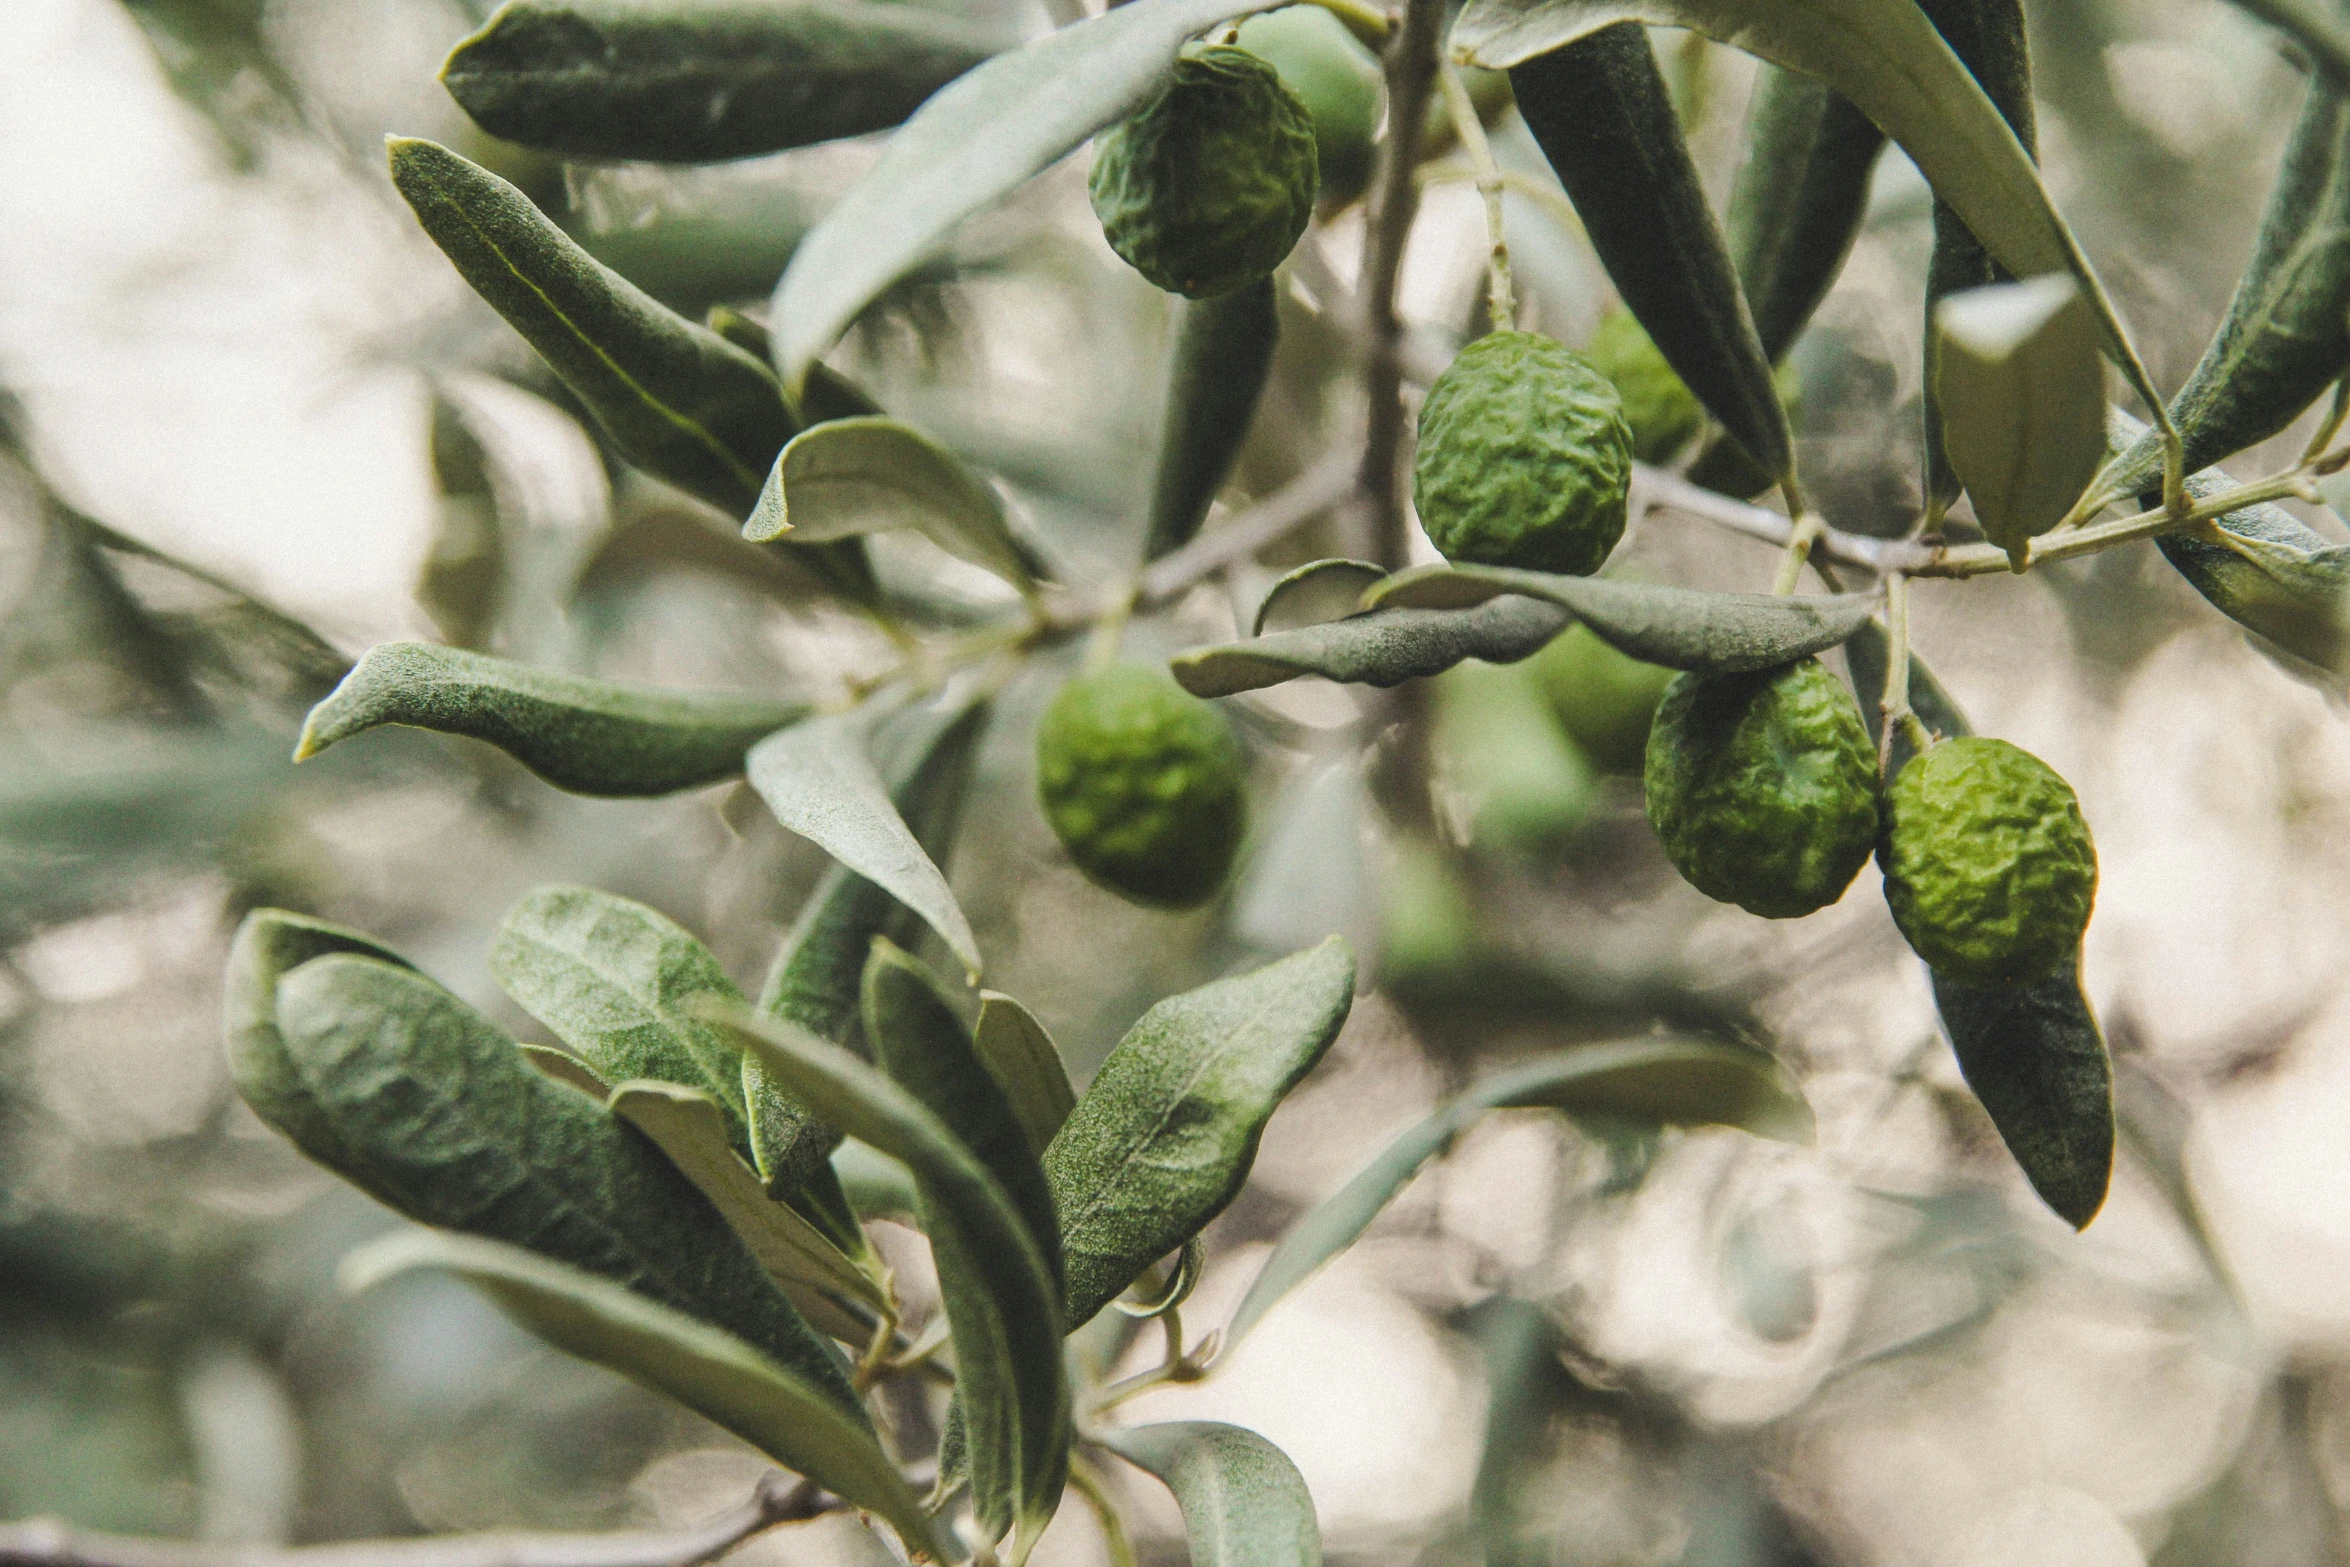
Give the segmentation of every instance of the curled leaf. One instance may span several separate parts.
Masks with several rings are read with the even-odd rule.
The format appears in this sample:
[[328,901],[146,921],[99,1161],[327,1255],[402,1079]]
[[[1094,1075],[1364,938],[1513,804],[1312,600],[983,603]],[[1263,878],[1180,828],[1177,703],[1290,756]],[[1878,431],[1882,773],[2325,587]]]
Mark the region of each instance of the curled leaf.
[[901,528],[917,530],[947,551],[993,572],[1026,592],[1035,588],[1027,560],[1013,537],[1000,498],[947,450],[913,427],[884,416],[854,416],[816,424],[793,438],[774,461],[743,534],[756,543],[788,538],[799,543],[826,543]]
[[1198,697],[1216,697],[1259,688],[1307,675],[1384,687],[1443,671],[1471,657],[1507,663],[1529,656],[1565,628],[1571,617],[1555,606],[1525,597],[1496,597],[1471,607],[1438,609],[1391,608],[1227,644],[1191,650],[1175,657],[1170,666],[1178,683]]
[[1255,637],[1338,621],[1356,613],[1363,594],[1388,575],[1387,569],[1365,561],[1337,558],[1313,561],[1289,571],[1272,585],[1256,611],[1251,634]]

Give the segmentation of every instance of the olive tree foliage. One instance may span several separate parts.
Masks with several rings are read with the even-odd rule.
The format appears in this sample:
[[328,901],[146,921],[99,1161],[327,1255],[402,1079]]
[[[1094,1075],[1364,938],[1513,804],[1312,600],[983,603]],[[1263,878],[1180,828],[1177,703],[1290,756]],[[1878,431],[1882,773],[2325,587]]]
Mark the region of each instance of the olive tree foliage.
[[[521,1043],[373,935],[278,909],[247,917],[226,975],[226,1050],[244,1100],[308,1156],[418,1224],[347,1259],[353,1288],[415,1268],[458,1275],[551,1343],[675,1398],[803,1477],[680,1556],[837,1505],[924,1558],[1022,1561],[1072,1490],[1116,1520],[1096,1472],[1113,1455],[1173,1489],[1198,1564],[1318,1562],[1314,1508],[1294,1465],[1262,1437],[1226,1425],[1122,1423],[1132,1393],[1204,1376],[1483,1113],[1543,1108],[1630,1141],[1672,1124],[1807,1139],[1812,1117],[1794,1080],[1740,1019],[1629,1000],[1623,1036],[1528,1058],[1469,1085],[1286,1231],[1220,1330],[1187,1346],[1179,1324],[1208,1226],[1239,1194],[1270,1116],[1335,1041],[1356,997],[1356,958],[1339,936],[1152,1004],[1078,1093],[1035,1009],[989,986],[990,939],[944,873],[998,693],[1033,660],[1082,643],[1082,664],[1036,726],[1038,807],[1080,870],[1146,909],[1199,908],[1224,894],[1247,819],[1248,738],[1222,700],[1305,676],[1402,691],[1396,727],[1421,728],[1412,682],[1538,656],[1580,670],[1585,749],[1643,782],[1667,856],[1705,894],[1781,919],[1834,903],[1873,854],[1969,1085],[2041,1198],[2077,1228],[2103,1204],[2116,1141],[2110,1063],[2079,974],[2096,875],[2089,825],[2053,770],[1969,725],[1909,640],[1912,592],[2150,541],[2210,604],[2312,679],[2344,675],[2343,552],[2274,505],[2343,466],[2341,376],[2350,366],[2346,30],[2317,6],[2247,3],[2315,62],[2257,247],[2218,334],[2182,390],[2166,399],[2036,169],[2029,65],[2015,0],[1424,0],[1390,14],[1346,0],[1134,0],[1024,39],[938,9],[844,0],[510,0],[451,53],[441,80],[486,133],[556,156],[695,164],[878,134],[879,157],[798,243],[764,307],[682,316],[591,255],[517,186],[433,141],[391,139],[389,181],[457,272],[542,358],[613,457],[713,508],[769,565],[878,629],[891,657],[818,702],[615,684],[460,644],[373,647],[308,714],[296,760],[400,724],[498,747],[556,790],[638,799],[735,779],[832,863],[755,993],[662,911],[590,886],[539,888],[508,915],[487,957],[497,982],[557,1043]],[[939,258],[961,226],[1091,143],[1094,203],[1113,249],[1180,300],[1148,500],[1117,520],[1130,569],[1088,574],[1057,558],[981,461],[882,405],[831,360],[844,334]],[[1852,244],[1888,142],[1933,188],[1923,505],[1900,526],[1839,527],[1806,492],[1783,363]],[[1351,285],[1319,259],[1306,283],[1339,338],[1364,413],[1278,487],[1222,509],[1261,398],[1280,372],[1292,247],[1359,223],[1364,253]],[[1493,126],[1518,115],[1625,307],[1584,353],[1520,330]],[[1423,181],[1451,172],[1483,195],[1491,260],[1480,339],[1453,359],[1398,319],[1394,287]],[[1765,61],[1725,224],[1708,203],[1647,28],[1685,28]],[[1290,570],[1242,637],[1152,663],[1120,652],[1127,634],[1221,572],[1313,527],[1357,550]],[[1608,573],[1628,517],[1673,511],[1784,545],[1776,576],[1735,594]],[[875,564],[874,538],[902,530],[1002,585],[977,611]],[[915,1223],[935,1256],[944,1313],[915,1334],[867,1221]],[[1163,1323],[1164,1362],[1117,1384],[1066,1342],[1106,1312]],[[2300,462],[2247,483],[2213,466],[2283,430],[2332,389],[2337,401]],[[936,1460],[905,1450],[884,1394],[910,1385],[944,1405]],[[1408,564],[1408,496],[1444,564]],[[1501,1356],[1530,1329],[1502,1310],[1486,1335]],[[1841,647],[1850,687],[1816,660]]]

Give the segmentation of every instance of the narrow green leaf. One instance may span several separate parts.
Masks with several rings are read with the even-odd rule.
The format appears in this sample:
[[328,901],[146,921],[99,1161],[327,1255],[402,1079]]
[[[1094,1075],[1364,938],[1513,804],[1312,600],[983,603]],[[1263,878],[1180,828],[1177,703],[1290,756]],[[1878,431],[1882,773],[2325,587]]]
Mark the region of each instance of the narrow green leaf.
[[[1889,672],[1890,643],[1885,628],[1873,619],[1844,644],[1844,653],[1860,709],[1873,745],[1881,742],[1883,721],[1882,701]],[[1937,738],[1953,738],[1974,733],[1963,712],[1913,649],[1909,663],[1909,701],[1912,711]],[[1897,774],[1916,751],[1906,734],[1897,729],[1891,751],[1889,776]]]
[[1273,279],[1268,277],[1224,296],[1179,302],[1175,350],[1143,557],[1153,561],[1184,545],[1198,532],[1240,453],[1270,372],[1279,334]]
[[[934,1223],[930,1235],[956,1351],[958,1395],[973,1433],[971,1452],[1010,1478],[1013,1515],[984,1514],[981,1521],[992,1531],[1015,1525],[1024,1538],[1043,1528],[1060,1496],[1071,1431],[1069,1393],[1062,1360],[1062,1306],[1044,1257],[1014,1203],[975,1155],[913,1094],[857,1057],[787,1022],[735,1014],[724,1021],[773,1076],[850,1134],[909,1167],[925,1213]],[[980,1497],[993,1504],[998,1494],[992,1487]]]
[[776,459],[743,532],[753,542],[826,543],[901,528],[913,528],[950,553],[997,574],[1026,593],[1036,587],[1025,557],[1014,539],[1000,498],[953,454],[913,427],[884,416],[857,416],[816,424],[793,438]]
[[816,843],[848,869],[868,879],[927,921],[976,979],[981,961],[971,929],[946,880],[895,807],[868,748],[873,720],[862,712],[818,716],[773,735],[749,751],[746,770],[749,782],[784,826]]
[[1986,538],[2007,551],[2016,570],[2022,571],[2030,539],[2048,531],[2064,518],[2095,476],[2103,459],[2106,399],[2093,315],[2071,277],[2053,274],[2014,283],[1998,283],[1952,295],[1935,308],[1936,378],[1947,458],[1971,499]]
[[1544,1559],[1543,1542],[1521,1538],[1527,1532],[1514,1496],[1527,1473],[1545,1454],[1547,1432],[1556,1409],[1556,1394],[1565,1375],[1559,1359],[1560,1335],[1548,1316],[1531,1302],[1497,1294],[1474,1309],[1474,1335],[1483,1358],[1488,1395],[1479,1465],[1469,1496],[1469,1531],[1488,1567],[1530,1567]]
[[710,951],[689,932],[650,907],[594,889],[555,886],[536,889],[508,914],[491,946],[490,973],[513,1000],[557,1035],[607,1083],[649,1079],[708,1091],[722,1110],[731,1141],[743,1143],[740,1050],[686,1006],[701,995],[739,1003],[742,997]]
[[2028,986],[1982,990],[1933,977],[1935,1001],[1967,1082],[2043,1202],[2077,1229],[2085,1228],[2101,1208],[2109,1188],[2115,1135],[2110,1064],[2102,1036],[2081,989],[2077,958],[2048,978]]
[[1511,85],[1520,114],[1571,198],[1584,229],[1625,303],[1691,392],[1765,470],[1782,479],[1793,471],[1792,439],[1773,375],[1726,246],[1705,195],[1644,28],[1631,23],[1600,29],[1510,64]]
[[1040,1155],[1065,1122],[1076,1098],[1057,1048],[1042,1024],[1018,1001],[1004,993],[982,990],[979,1016],[973,1030],[973,1043],[980,1060],[1008,1098],[1012,1111]]
[[1270,7],[1275,0],[1133,0],[990,60],[938,92],[905,123],[874,168],[803,241],[773,296],[777,367],[794,397],[810,367],[874,298],[939,247],[960,223],[1078,147],[1093,133],[1138,110],[1161,87],[1183,42],[1213,26]]
[[1398,573],[1365,595],[1372,606],[1417,605],[1432,611],[1483,603],[1505,594],[1542,599],[1569,610],[1607,643],[1636,659],[1677,669],[1732,673],[1773,667],[1838,645],[1868,621],[1876,595],[1782,596],[1719,593],[1616,579],[1566,576],[1504,568],[1431,566]]
[[841,1497],[890,1521],[910,1548],[944,1562],[962,1559],[951,1536],[937,1528],[861,1416],[844,1413],[830,1397],[736,1337],[586,1273],[500,1243],[427,1231],[397,1233],[369,1243],[346,1256],[338,1275],[346,1291],[357,1292],[405,1272],[428,1268],[451,1272],[479,1288],[520,1324],[568,1353],[602,1364],[675,1399]]
[[2339,15],[2330,13],[2321,0],[2233,0],[2242,10],[2291,36],[2310,53],[2338,84],[2350,89],[2350,28]]
[[1322,1547],[1312,1499],[1295,1465],[1274,1444],[1251,1430],[1215,1422],[1168,1422],[1102,1433],[1102,1444],[1166,1483],[1182,1510],[1192,1567],[1320,1567]]
[[[838,1353],[814,1333],[705,1198],[650,1145],[588,1098],[530,1068],[510,1037],[413,969],[371,956],[332,951],[281,972],[275,980],[273,1024],[283,1042],[279,1071],[237,1076],[253,1108],[311,1157],[418,1222],[516,1244],[595,1273],[741,1336],[855,1413],[857,1406]],[[290,943],[265,931],[283,918],[265,913],[250,918],[264,927],[238,954],[256,967],[232,976],[231,990],[251,998]],[[284,1115],[283,1068],[290,1068],[304,1091],[296,1115]]]
[[1245,1181],[1266,1123],[1286,1093],[1320,1060],[1349,1013],[1354,993],[1354,959],[1346,943],[1337,937],[1259,970],[1164,999],[1146,1013],[1111,1052],[1045,1153],[1044,1168],[1059,1217],[1068,1283],[1068,1323],[1080,1328],[1155,1262],[1180,1247],[1228,1205]]
[[1817,79],[1766,64],[1759,69],[1746,125],[1747,152],[1733,186],[1727,217],[1728,242],[1762,350],[1775,363],[1783,358],[1828,293],[1859,232],[1877,159],[1885,134],[1843,96]]
[[984,32],[936,9],[863,0],[781,3],[717,0],[647,4],[640,0],[508,0],[480,29],[460,42],[441,69],[441,82],[482,129],[499,138],[577,158],[707,162],[762,154],[893,128],[938,89],[1001,47]]
[[1392,608],[1243,641],[1187,651],[1170,661],[1174,678],[1195,696],[1216,697],[1273,685],[1308,674],[1388,688],[1409,679],[1436,674],[1472,657],[1506,664],[1529,656],[1564,629],[1571,617],[1555,606],[1525,597],[1498,597],[1470,608],[1425,609]]
[[659,691],[533,668],[471,652],[421,643],[389,643],[370,649],[330,695],[309,712],[294,755],[299,762],[352,735],[385,724],[407,725],[485,741],[507,752],[541,779],[573,793],[608,796],[651,796],[699,786],[739,774],[754,743],[805,716],[806,707],[750,694]]
[[1398,1138],[1341,1190],[1307,1213],[1282,1237],[1235,1312],[1221,1351],[1227,1355],[1279,1301],[1355,1242],[1422,1168],[1490,1109],[1539,1107],[1652,1124],[1726,1124],[1785,1141],[1809,1143],[1812,1115],[1800,1091],[1772,1056],[1749,1047],[1702,1040],[1650,1039],[1613,1044],[1582,1046],[1535,1059],[1480,1082]]
[[1251,635],[1256,637],[1334,622],[1356,613],[1362,596],[1389,574],[1385,568],[1359,560],[1336,558],[1313,561],[1289,571],[1272,585],[1255,614]]
[[706,329],[675,314],[579,248],[514,186],[433,142],[392,137],[388,150],[393,181],[427,232],[465,278],[543,357],[595,416],[624,456],[645,470],[739,517],[755,505],[764,473],[794,429],[769,369]]

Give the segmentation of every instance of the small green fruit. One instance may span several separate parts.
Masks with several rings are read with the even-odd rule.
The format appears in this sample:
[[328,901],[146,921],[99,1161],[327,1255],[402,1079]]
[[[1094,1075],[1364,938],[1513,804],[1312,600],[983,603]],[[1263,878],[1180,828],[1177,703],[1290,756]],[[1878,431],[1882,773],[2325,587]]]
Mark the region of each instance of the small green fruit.
[[1981,736],[1936,743],[1902,769],[1888,792],[1881,856],[1886,897],[1901,933],[1938,976],[1976,987],[2015,986],[2042,978],[2078,951],[2092,908],[2098,878],[2094,846],[2072,789],[2051,767],[2011,743]]
[[1432,384],[1420,414],[1414,495],[1422,527],[1449,560],[1575,575],[1596,571],[1623,533],[1633,441],[1615,388],[1586,361],[1555,341],[1533,333],[1494,332],[1467,346]]
[[1158,98],[1099,138],[1089,183],[1092,204],[1112,248],[1158,287],[1194,298],[1222,296],[1268,276],[1286,257],[1311,220],[1316,196],[1317,152],[1312,118],[1272,64],[1242,49],[1219,45],[1177,59],[1169,85]]
[[1601,319],[1584,351],[1585,357],[1617,388],[1633,438],[1634,455],[1642,462],[1661,463],[1675,455],[1697,432],[1705,420],[1702,407],[1629,309],[1617,308]]
[[1673,865],[1700,891],[1769,918],[1798,917],[1837,901],[1868,857],[1878,834],[1876,761],[1857,707],[1843,685],[1815,659],[1808,659],[1752,674],[1678,675],[1667,688],[1648,738],[1644,780],[1648,815]]
[[1181,690],[1163,669],[1141,664],[1118,664],[1068,681],[1044,713],[1037,734],[1039,792],[1044,815],[1078,867],[1096,882],[1138,903],[1185,909],[1209,900],[1223,884],[1238,852],[1245,823],[1244,754],[1227,720],[1217,708]]
[[1636,775],[1642,770],[1652,718],[1675,671],[1632,658],[1611,646],[1579,622],[1549,643],[1530,664],[1563,728],[1592,766],[1604,773]]
[[1544,849],[1568,838],[1590,816],[1593,786],[1588,764],[1555,723],[1532,672],[1524,664],[1498,665],[1471,658],[1435,679],[1434,754],[1443,795],[1457,807],[1457,822],[1479,846],[1523,851]]
[[1367,185],[1372,163],[1372,144],[1380,116],[1382,77],[1378,61],[1328,10],[1303,4],[1256,16],[1240,27],[1238,46],[1272,64],[1309,113],[1316,147],[1320,200],[1340,203],[1359,195]]

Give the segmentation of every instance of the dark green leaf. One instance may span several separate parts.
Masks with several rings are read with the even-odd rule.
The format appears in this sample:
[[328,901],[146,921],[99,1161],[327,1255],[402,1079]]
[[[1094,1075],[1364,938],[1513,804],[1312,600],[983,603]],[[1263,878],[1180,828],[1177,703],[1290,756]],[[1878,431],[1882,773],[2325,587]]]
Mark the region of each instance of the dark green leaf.
[[345,1289],[356,1291],[420,1267],[449,1271],[481,1289],[518,1322],[565,1351],[614,1369],[680,1402],[852,1503],[886,1518],[899,1530],[908,1548],[944,1561],[959,1560],[952,1538],[936,1527],[863,1418],[844,1413],[830,1396],[731,1335],[589,1274],[497,1242],[430,1232],[404,1232],[380,1238],[347,1256],[339,1273]]
[[[1860,709],[1873,744],[1880,743],[1883,721],[1882,700],[1889,673],[1890,642],[1884,627],[1873,619],[1844,644],[1844,653]],[[1909,703],[1913,712],[1936,738],[1953,738],[1974,733],[1961,710],[1913,650],[1909,662]],[[1897,773],[1916,752],[1907,736],[1897,729],[1891,750],[1889,776]]]
[[1727,217],[1728,243],[1763,352],[1775,363],[1783,358],[1828,292],[1859,231],[1883,133],[1843,96],[1812,77],[1765,64],[1759,71],[1747,120],[1747,153],[1733,188]]
[[979,1016],[973,1030],[973,1043],[982,1063],[1000,1086],[1035,1149],[1041,1154],[1065,1122],[1076,1098],[1057,1048],[1041,1023],[1018,1001],[1004,993],[982,990]]
[[1518,110],[1569,194],[1585,230],[1623,300],[1684,383],[1751,456],[1776,478],[1792,473],[1792,441],[1773,375],[1725,243],[1707,201],[1644,28],[1629,23],[1602,29],[1511,65],[1510,80]]
[[1163,1000],[1146,1013],[1111,1052],[1045,1153],[1044,1165],[1060,1224],[1068,1281],[1068,1323],[1080,1327],[1152,1265],[1192,1237],[1231,1201],[1245,1181],[1265,1124],[1283,1097],[1323,1055],[1348,1015],[1354,992],[1354,957],[1344,941],[1334,935],[1320,945],[1243,976],[1221,981]]
[[1250,635],[1260,638],[1272,633],[1291,631],[1341,620],[1355,613],[1364,594],[1389,574],[1385,568],[1359,560],[1336,558],[1313,561],[1293,569],[1275,582],[1257,609]]
[[2045,980],[2019,988],[1977,989],[1934,977],[1934,998],[1969,1086],[2042,1200],[2077,1229],[2087,1226],[2102,1206],[2109,1186],[2114,1145],[2111,1070],[2103,1039],[2080,986],[2077,958]]
[[1181,1506],[1192,1567],[1320,1567],[1322,1548],[1312,1499],[1295,1465],[1275,1445],[1253,1431],[1217,1422],[1170,1422],[1102,1433],[1102,1444],[1164,1481]]
[[470,284],[539,352],[595,415],[624,457],[737,517],[755,505],[766,470],[794,430],[769,369],[716,335],[670,311],[582,250],[512,185],[431,141],[394,137],[388,144],[392,178],[427,232]]
[[578,158],[705,162],[762,154],[895,127],[937,89],[978,64],[999,47],[988,35],[937,9],[868,0],[667,0],[508,0],[482,28],[458,44],[441,71],[442,82],[482,129],[504,139]]
[[1213,697],[1260,688],[1309,674],[1384,687],[1440,672],[1470,657],[1505,663],[1528,657],[1564,629],[1571,617],[1553,605],[1522,597],[1498,597],[1468,608],[1429,609],[1393,608],[1244,641],[1188,651],[1170,661],[1175,679],[1196,696]]
[[872,300],[938,247],[961,222],[1078,147],[1095,132],[1139,109],[1163,83],[1183,42],[1219,23],[1269,8],[1270,0],[1133,0],[990,60],[937,93],[908,120],[874,168],[804,240],[773,296],[777,367],[795,398],[808,369]]
[[708,784],[743,772],[748,752],[761,738],[802,718],[806,707],[751,694],[671,692],[624,685],[529,667],[479,654],[422,643],[390,643],[372,648],[337,688],[308,715],[294,757],[299,762],[356,733],[384,724],[408,725],[486,741],[505,751],[545,781],[578,794],[649,797]]
[[1355,1242],[1425,1164],[1490,1109],[1540,1107],[1641,1123],[1730,1125],[1782,1140],[1809,1143],[1812,1115],[1800,1091],[1772,1056],[1748,1047],[1713,1041],[1653,1039],[1575,1048],[1536,1059],[1480,1082],[1397,1139],[1345,1187],[1301,1218],[1279,1242],[1236,1310],[1224,1340],[1227,1355],[1276,1303]]
[[1720,593],[1615,579],[1563,576],[1502,567],[1422,567],[1395,575],[1365,595],[1372,605],[1419,605],[1431,610],[1454,609],[1511,594],[1547,600],[1572,612],[1606,642],[1632,657],[1669,668],[1737,673],[1771,667],[1813,654],[1844,641],[1867,622],[1876,601],[1873,593],[1807,597]]
[[1243,445],[1271,368],[1279,333],[1273,280],[1269,277],[1228,294],[1178,303],[1177,337],[1143,559],[1155,560],[1188,543],[1205,520]]
[[1978,522],[1989,540],[2007,551],[2017,570],[2023,569],[2030,540],[2062,522],[2094,478],[2103,460],[2106,402],[2095,320],[2071,277],[2054,275],[1972,289],[1942,299],[1933,317],[1935,377],[1946,460],[1972,500]]

